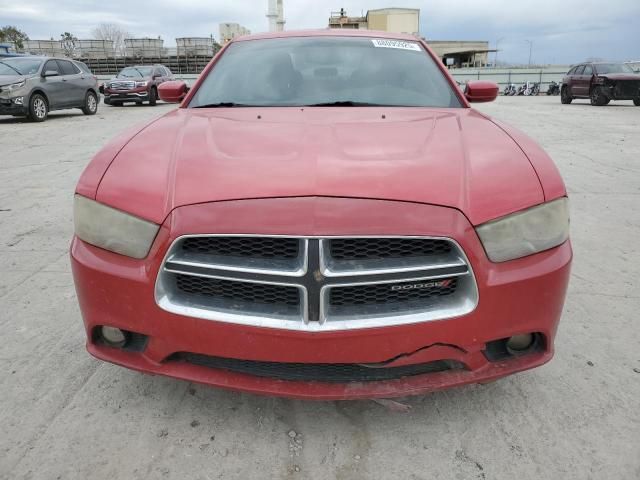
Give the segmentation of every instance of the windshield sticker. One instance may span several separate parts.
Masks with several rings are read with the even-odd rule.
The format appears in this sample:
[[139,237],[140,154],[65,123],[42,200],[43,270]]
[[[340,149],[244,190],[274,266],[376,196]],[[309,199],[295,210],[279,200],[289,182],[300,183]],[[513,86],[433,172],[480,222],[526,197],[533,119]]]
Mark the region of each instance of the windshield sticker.
[[417,51],[421,51],[420,46],[416,43],[397,40],[377,39],[372,39],[373,45],[378,48],[392,48],[406,50]]

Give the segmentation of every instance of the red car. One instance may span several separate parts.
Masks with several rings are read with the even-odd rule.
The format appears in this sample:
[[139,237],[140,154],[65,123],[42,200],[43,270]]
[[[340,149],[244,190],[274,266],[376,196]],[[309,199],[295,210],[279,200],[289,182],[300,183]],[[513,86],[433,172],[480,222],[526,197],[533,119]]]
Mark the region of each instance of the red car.
[[118,73],[116,77],[104,83],[100,90],[104,95],[104,103],[108,105],[121,106],[125,103],[130,102],[141,104],[147,101],[151,106],[155,106],[158,98],[158,86],[164,82],[174,80],[173,74],[167,67],[158,64],[149,66],[132,66],[126,67]]
[[348,399],[413,395],[463,384],[487,382],[544,364],[552,358],[572,260],[566,189],[548,154],[525,135],[471,108],[469,103],[495,100],[497,84],[470,81],[463,94],[426,43],[412,36],[365,31],[328,30],[255,35],[231,42],[215,57],[190,91],[183,82],[167,82],[159,87],[160,98],[181,106],[142,127],[118,136],[94,157],[80,178],[75,195],[75,235],[71,247],[72,267],[90,353],[100,359],[140,371],[246,392],[310,399]]
[[636,106],[640,106],[640,75],[632,70],[628,65],[620,63],[588,63],[575,66],[564,77],[561,88],[561,104],[570,104],[574,98],[588,98],[593,106],[603,106],[609,104],[611,100],[632,100]]

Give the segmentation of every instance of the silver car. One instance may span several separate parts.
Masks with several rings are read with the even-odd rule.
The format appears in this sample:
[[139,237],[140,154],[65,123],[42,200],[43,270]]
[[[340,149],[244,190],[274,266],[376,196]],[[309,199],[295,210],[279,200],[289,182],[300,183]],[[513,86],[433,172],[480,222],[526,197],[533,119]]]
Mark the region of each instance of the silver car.
[[0,58],[0,115],[26,116],[33,121],[40,122],[44,121],[52,110],[79,108],[87,115],[94,115],[98,108],[99,98],[97,77],[93,75],[85,64],[65,58],[40,57],[36,56],[23,56],[25,57]]

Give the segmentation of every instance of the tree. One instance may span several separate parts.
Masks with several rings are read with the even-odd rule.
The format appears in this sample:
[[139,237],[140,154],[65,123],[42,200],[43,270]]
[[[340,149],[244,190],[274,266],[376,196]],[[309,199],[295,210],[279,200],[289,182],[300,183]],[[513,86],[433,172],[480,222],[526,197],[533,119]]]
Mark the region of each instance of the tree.
[[64,33],[60,35],[61,39],[60,41],[66,57],[71,57],[76,53],[78,39],[72,34],[68,32],[64,32]]
[[15,26],[11,26],[7,25],[7,26],[0,28],[0,42],[9,42],[14,44],[17,49],[23,49],[24,47],[23,41],[29,40],[28,35],[24,32],[20,30]]
[[124,42],[125,38],[130,38],[130,34],[125,29],[114,23],[103,23],[92,30],[92,35],[94,39],[101,40],[112,41],[114,46],[115,51],[121,54],[125,54],[125,44]]

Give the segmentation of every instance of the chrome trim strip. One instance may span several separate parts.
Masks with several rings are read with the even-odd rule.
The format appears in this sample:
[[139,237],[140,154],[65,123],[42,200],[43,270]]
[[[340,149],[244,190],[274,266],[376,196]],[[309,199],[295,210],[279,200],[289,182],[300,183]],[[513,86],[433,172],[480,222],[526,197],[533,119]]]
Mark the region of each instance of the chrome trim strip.
[[[325,325],[334,324],[341,325],[338,329],[346,329],[345,324],[350,323],[349,329],[354,328],[353,324],[359,324],[358,328],[369,328],[386,326],[390,325],[389,319],[394,318],[392,325],[399,325],[447,319],[468,314],[476,308],[478,301],[476,283],[470,272],[462,274],[407,278],[399,282],[397,280],[387,281],[352,282],[333,284],[322,287],[321,291],[320,312],[320,323]],[[367,285],[378,285],[436,280],[442,278],[452,278],[470,277],[473,288],[469,289],[470,285],[458,286],[456,293],[467,290],[466,295],[460,295],[464,300],[462,305],[445,308],[438,306],[418,312],[390,314],[383,312],[375,314],[368,314],[363,311],[358,314],[358,319],[344,320],[336,319],[332,320],[328,314],[329,306],[329,296],[331,289],[336,288]]]
[[242,273],[248,273],[283,276],[300,277],[306,273],[308,268],[308,239],[301,237],[286,237],[256,236],[252,237],[269,238],[298,238],[302,244],[302,248],[300,249],[301,261],[298,259],[299,264],[297,269],[291,270],[243,267],[239,267],[223,263],[201,262],[194,262],[186,260],[182,260],[175,252],[184,240],[190,238],[213,238],[236,237],[251,237],[248,235],[186,235],[180,237],[173,242],[168,253],[163,261],[163,265],[169,262],[186,266],[205,268],[210,268],[218,270],[223,270]]
[[443,263],[417,263],[413,265],[407,265],[403,267],[379,268],[366,268],[355,270],[343,270],[343,271],[331,269],[329,260],[330,256],[328,253],[330,240],[343,238],[350,239],[366,238],[381,239],[397,239],[440,240],[450,242],[459,253],[463,251],[456,242],[449,238],[443,237],[431,237],[403,236],[399,237],[389,236],[350,236],[348,237],[322,237],[320,240],[320,269],[323,275],[327,277],[352,277],[356,274],[378,275],[409,272],[424,271],[433,269],[452,268],[469,265],[463,258],[457,255],[452,255],[456,260]]
[[[190,234],[176,238],[165,255],[156,279],[155,298],[159,307],[174,314],[228,323],[259,327],[311,332],[335,331],[394,326],[448,319],[471,313],[477,307],[479,300],[477,284],[472,267],[463,249],[454,239],[446,237],[387,235],[307,236],[288,235],[234,234]],[[437,239],[449,241],[457,251],[456,257],[461,261],[439,265],[405,269],[400,268],[354,271],[346,273],[318,269],[317,273],[321,274],[328,279],[334,279],[331,283],[320,288],[320,309],[318,321],[309,321],[309,300],[307,288],[303,284],[292,283],[309,273],[309,240],[327,240],[340,238],[364,238]],[[227,266],[228,276],[164,268],[168,261],[180,265],[181,261],[169,257],[182,240],[195,237],[238,237],[293,238],[304,240],[304,269],[294,271],[270,270],[250,268],[246,269]],[[302,316],[289,318],[248,315],[243,313],[238,314],[204,309],[172,302],[162,282],[163,274],[167,272],[261,284],[271,284],[295,287],[300,289]],[[465,279],[461,294],[455,296],[459,304],[446,306],[438,305],[431,310],[415,313],[387,315],[359,315],[355,318],[344,319],[327,317],[328,294],[331,288],[356,285],[400,283],[450,277]],[[413,277],[389,280],[384,279],[361,282],[341,282],[340,278],[404,273],[414,273]],[[444,268],[458,268],[466,265],[467,271],[463,273],[456,272],[442,275],[414,275],[420,272]],[[262,280],[254,278],[262,274],[274,276],[289,277],[290,281],[277,282],[266,279]],[[186,266],[207,268],[208,264],[201,264],[197,262],[182,262]],[[239,278],[232,273],[245,273],[255,275],[253,279]],[[216,270],[225,270],[224,265],[216,265],[211,267]],[[322,255],[323,248],[319,248],[319,255]]]
[[[292,316],[287,319],[280,317],[272,318],[267,315],[262,316],[243,314],[237,314],[200,308],[172,302],[170,288],[163,282],[157,282],[155,294],[156,303],[163,309],[172,313],[210,320],[258,326],[267,326],[267,324],[273,328],[283,328],[283,322],[296,322],[304,324],[308,324],[308,305],[307,290],[300,285],[267,281],[259,281],[214,275],[198,274],[189,272],[185,275],[246,283],[274,285],[292,287],[298,289],[301,301],[299,305],[300,316]],[[162,269],[166,272],[176,274],[186,274],[178,270]]]

